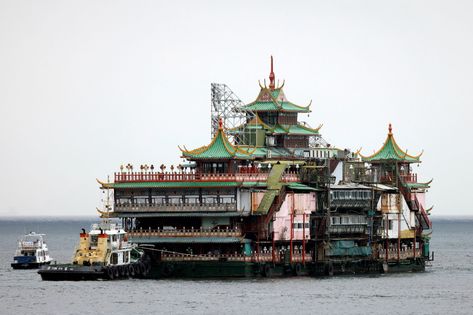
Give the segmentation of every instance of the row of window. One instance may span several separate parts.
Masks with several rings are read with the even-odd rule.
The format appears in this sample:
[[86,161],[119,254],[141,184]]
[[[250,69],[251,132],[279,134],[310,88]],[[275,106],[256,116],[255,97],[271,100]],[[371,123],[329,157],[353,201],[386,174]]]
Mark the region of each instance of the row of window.
[[331,217],[331,224],[334,225],[340,225],[359,224],[366,224],[367,222],[367,220],[365,216],[335,216]]
[[371,199],[371,191],[367,190],[334,190],[332,191],[331,192],[331,197],[334,201],[339,199],[344,200],[348,199],[351,200],[367,200]]
[[304,229],[302,228],[308,229],[309,227],[309,223],[306,222],[305,224],[303,223],[293,223],[293,229]]

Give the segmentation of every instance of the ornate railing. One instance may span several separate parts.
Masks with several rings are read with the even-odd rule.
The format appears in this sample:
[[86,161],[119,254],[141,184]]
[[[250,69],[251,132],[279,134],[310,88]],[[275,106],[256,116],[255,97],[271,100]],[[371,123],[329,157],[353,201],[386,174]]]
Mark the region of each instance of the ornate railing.
[[366,223],[364,224],[343,224],[337,225],[333,224],[328,227],[329,232],[335,234],[367,234],[368,230],[367,228],[367,224]]
[[185,212],[192,211],[206,211],[210,212],[215,211],[237,211],[237,205],[235,201],[231,203],[205,203],[199,204],[195,203],[183,204],[185,203],[177,204],[159,204],[155,203],[147,204],[116,204],[114,210],[114,211],[119,212],[126,212],[130,211],[137,212],[164,212],[171,211],[176,212],[181,211]]
[[[266,181],[268,177],[269,173],[262,172],[248,173],[195,173],[173,172],[122,172],[114,174],[114,183],[135,182],[186,182],[199,181],[203,182],[208,181],[234,181],[239,182],[250,181]],[[282,177],[282,182],[295,182],[299,181],[299,175],[295,172],[285,172]]]
[[165,237],[242,237],[242,232],[238,229],[196,229],[190,228],[192,229],[143,229],[128,231],[127,234],[130,238],[142,238]]
[[417,175],[416,173],[413,173],[409,174],[401,174],[399,175],[402,181],[406,183],[417,183]]
[[[216,255],[212,254],[202,255],[182,254],[178,253],[172,254],[164,253],[160,256],[162,261],[229,261],[252,262],[273,262],[273,255],[270,253],[259,254],[255,253],[251,256],[247,256],[242,254],[218,254]],[[307,263],[313,261],[311,256],[308,252],[304,257],[300,254],[294,254],[292,258],[292,263],[301,262],[305,262]],[[279,263],[284,262],[284,257],[278,254],[274,255],[274,262]]]

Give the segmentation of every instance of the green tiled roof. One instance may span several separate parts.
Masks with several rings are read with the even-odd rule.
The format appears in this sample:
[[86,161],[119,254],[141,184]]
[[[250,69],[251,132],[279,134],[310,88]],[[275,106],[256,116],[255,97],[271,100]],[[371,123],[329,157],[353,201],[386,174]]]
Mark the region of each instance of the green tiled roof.
[[251,154],[247,151],[238,148],[232,145],[228,139],[223,131],[222,127],[220,127],[209,145],[205,146],[192,150],[185,150],[181,149],[183,157],[187,158],[191,160],[202,159],[223,159],[240,158],[247,159],[251,158]]
[[320,190],[303,184],[294,182],[295,183],[290,183],[286,185],[289,188],[293,190],[297,190],[312,191],[318,191]]
[[410,189],[428,188],[430,188],[430,185],[431,181],[430,181],[426,183],[406,183],[405,185]]
[[271,96],[276,99],[277,99],[278,95],[279,96],[281,89],[277,88],[279,89],[275,89],[271,91]]
[[310,112],[309,106],[305,107],[300,106],[289,102],[279,102],[277,103],[273,101],[269,101],[265,102],[261,101],[256,101],[242,107],[247,110],[256,111],[276,111],[297,112],[306,113]]
[[263,182],[244,182],[242,183],[242,187],[266,187],[267,185],[265,181]]
[[289,129],[289,134],[306,135],[315,135],[319,134],[319,129],[320,127],[316,129],[313,129],[299,124],[297,125],[291,125]]
[[307,127],[301,124],[293,125],[280,125],[278,124],[273,127],[269,131],[275,134],[279,134],[300,135],[315,135],[319,134],[318,130],[321,128],[313,129],[309,127]]
[[236,187],[240,185],[240,183],[231,181],[227,182],[212,182],[208,181],[194,182],[184,181],[182,182],[137,182],[115,183],[106,184],[111,188],[171,188],[196,188],[201,187],[205,188],[210,187]]
[[388,135],[382,147],[376,152],[372,155],[368,156],[363,156],[359,151],[358,153],[361,157],[363,161],[369,162],[378,161],[398,161],[411,163],[420,162],[420,157],[422,153],[420,155],[414,156],[410,155],[399,147],[396,142],[391,131],[391,124],[390,126]]

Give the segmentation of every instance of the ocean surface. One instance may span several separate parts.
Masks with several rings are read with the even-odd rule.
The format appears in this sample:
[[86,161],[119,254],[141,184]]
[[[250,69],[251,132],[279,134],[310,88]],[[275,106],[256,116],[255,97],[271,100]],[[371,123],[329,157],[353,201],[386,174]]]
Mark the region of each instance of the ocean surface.
[[43,282],[35,270],[12,270],[10,266],[19,236],[30,231],[45,233],[51,255],[59,262],[69,262],[81,228],[89,228],[94,219],[0,219],[0,314],[205,314],[369,314],[473,314],[473,219],[434,219],[434,232],[430,247],[435,253],[435,260],[426,272],[369,276],[349,276],[326,278],[299,278],[220,280],[130,280],[83,282]]

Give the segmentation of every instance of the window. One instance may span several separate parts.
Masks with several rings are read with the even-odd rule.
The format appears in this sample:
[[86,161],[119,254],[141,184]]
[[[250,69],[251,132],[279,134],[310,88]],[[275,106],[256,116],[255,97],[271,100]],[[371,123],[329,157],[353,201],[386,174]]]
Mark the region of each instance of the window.
[[90,235],[90,244],[91,248],[93,246],[97,246],[98,240],[98,235]]
[[112,253],[110,258],[110,262],[113,266],[114,265],[118,264],[118,254],[116,253]]

